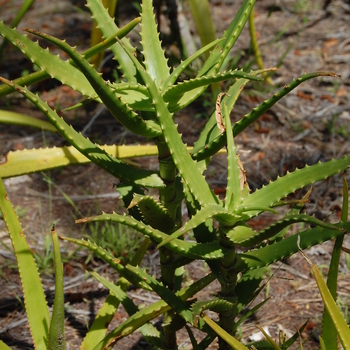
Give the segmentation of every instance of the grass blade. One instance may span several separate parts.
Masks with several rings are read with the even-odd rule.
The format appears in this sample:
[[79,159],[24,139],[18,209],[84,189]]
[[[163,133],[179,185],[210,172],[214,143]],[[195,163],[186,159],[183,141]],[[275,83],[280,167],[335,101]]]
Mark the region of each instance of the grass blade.
[[63,269],[57,235],[54,226],[51,231],[52,237],[54,254],[55,276],[55,294],[54,301],[53,310],[50,327],[49,336],[48,348],[51,350],[65,350],[64,321],[64,301],[63,278]]
[[50,317],[43,288],[34,258],[32,254],[25,235],[12,205],[7,195],[6,190],[0,177],[0,209],[3,215],[7,228],[9,232],[14,251],[16,252],[16,256],[24,297],[25,307],[34,344],[37,349],[47,349],[47,338],[50,322]]

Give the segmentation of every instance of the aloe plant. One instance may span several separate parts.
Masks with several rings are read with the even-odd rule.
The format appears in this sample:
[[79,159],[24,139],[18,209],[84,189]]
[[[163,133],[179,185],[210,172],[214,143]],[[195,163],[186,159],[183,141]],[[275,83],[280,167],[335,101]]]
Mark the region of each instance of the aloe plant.
[[[287,204],[282,199],[296,190],[346,170],[350,163],[350,156],[295,170],[251,194],[243,166],[236,149],[234,138],[288,93],[304,81],[321,76],[336,76],[329,72],[318,72],[306,74],[296,79],[231,126],[230,114],[242,90],[250,80],[259,80],[266,70],[252,71],[248,73],[238,70],[221,72],[220,67],[239,36],[254,5],[255,0],[244,0],[240,9],[221,39],[209,44],[176,67],[169,67],[158,37],[151,0],[143,0],[140,32],[143,58],[140,62],[135,56],[135,49],[126,38],[118,38],[115,33],[123,34],[98,0],[87,0],[88,6],[105,39],[103,48],[109,45],[126,79],[121,82],[106,82],[89,62],[87,56],[65,42],[49,35],[26,28],[27,32],[46,40],[58,47],[70,57],[69,61],[62,60],[26,37],[0,23],[0,34],[18,48],[41,68],[41,78],[50,75],[80,92],[89,100],[94,100],[105,105],[113,117],[133,133],[147,137],[153,146],[134,149],[129,146],[104,146],[96,145],[79,133],[36,95],[23,85],[33,80],[26,79],[11,81],[1,78],[0,95],[18,91],[40,109],[59,133],[70,143],[71,147],[10,152],[0,167],[0,177],[9,177],[36,171],[91,161],[123,182],[117,189],[128,211],[123,215],[113,212],[80,219],[76,222],[111,221],[131,227],[145,236],[145,241],[131,263],[124,265],[119,259],[88,240],[63,237],[59,238],[86,247],[113,267],[120,277],[115,285],[91,270],[92,275],[111,292],[82,344],[81,349],[106,349],[138,329],[150,343],[164,349],[177,349],[176,333],[179,328],[186,326],[193,348],[204,349],[218,336],[220,349],[247,349],[234,337],[238,327],[246,317],[239,314],[261,291],[260,282],[265,278],[266,266],[298,252],[297,237],[301,238],[300,249],[305,249],[331,239],[341,237],[350,229],[348,221],[330,224],[300,212],[305,199],[294,201],[294,205],[285,216],[262,230],[256,231],[249,227],[249,221],[264,212],[277,213],[276,207]],[[228,90],[218,95],[215,110],[192,149],[183,143],[174,121],[174,114],[184,108],[200,96],[210,84],[234,79]],[[37,347],[57,348],[63,344],[62,314],[64,305],[59,294],[52,319],[60,319],[49,327],[50,317],[46,310],[41,316],[46,322],[33,322],[33,341]],[[227,151],[228,171],[226,194],[223,200],[215,195],[203,175],[210,158],[225,146]],[[157,280],[138,266],[151,241],[157,243],[160,253],[161,279]],[[210,274],[186,288],[180,287],[185,266],[194,260],[206,261],[211,270]],[[128,296],[126,290],[130,283],[159,295],[162,300],[140,311]],[[158,153],[159,170],[140,169],[126,163],[123,158]],[[178,78],[186,67],[204,52],[212,50],[195,78],[178,83]],[[202,301],[190,300],[197,292],[216,279],[221,286],[215,298]],[[116,328],[107,332],[107,328],[121,302],[130,317]],[[287,237],[288,227],[299,222],[311,226],[305,230]],[[8,223],[19,225],[9,208],[1,206],[4,216]],[[154,328],[151,321],[163,313],[163,334]],[[189,326],[197,328],[207,335],[198,345]],[[33,300],[33,291],[23,279],[23,292],[26,300]],[[181,207],[184,201],[191,217],[185,224],[182,220]],[[205,310],[213,310],[219,317],[218,325],[205,314]],[[5,205],[11,193],[1,191],[0,205]],[[24,167],[27,157],[33,157],[38,161],[29,168]],[[29,265],[26,276],[38,276],[34,266]],[[13,238],[14,251],[26,244]],[[56,273],[60,273],[58,252],[55,244]],[[297,334],[283,344],[286,349],[298,338]],[[188,241],[183,237],[189,231],[193,232],[195,241]],[[26,261],[18,257],[18,265],[21,273]],[[29,320],[33,317],[33,309],[26,303]],[[250,248],[242,254],[237,251],[238,245]],[[36,281],[36,289],[40,290],[40,283]],[[61,278],[60,274],[56,279],[58,285]],[[41,294],[41,303],[46,298]],[[91,50],[101,50],[101,46]],[[150,195],[156,190],[158,195]]]

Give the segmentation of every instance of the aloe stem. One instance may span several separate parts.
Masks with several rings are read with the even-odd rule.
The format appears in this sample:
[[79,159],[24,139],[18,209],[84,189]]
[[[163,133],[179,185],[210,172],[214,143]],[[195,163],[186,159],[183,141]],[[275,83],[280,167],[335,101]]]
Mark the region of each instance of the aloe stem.
[[[175,190],[176,168],[171,156],[170,150],[165,142],[158,140],[157,144],[159,155],[159,166],[160,176],[166,185],[164,188],[159,190],[160,200],[163,206],[168,209],[168,213],[176,224],[181,224],[181,214],[179,219],[178,217],[176,207],[171,205],[175,198],[176,193]],[[175,256],[174,252],[164,247],[160,248],[160,259],[162,279],[163,282],[172,292],[175,288],[175,268],[167,266],[174,261]],[[176,332],[171,329],[171,322],[175,314],[173,309],[171,309],[164,314],[164,336],[165,348],[170,350],[177,349]],[[175,230],[176,228],[178,225],[175,225]]]

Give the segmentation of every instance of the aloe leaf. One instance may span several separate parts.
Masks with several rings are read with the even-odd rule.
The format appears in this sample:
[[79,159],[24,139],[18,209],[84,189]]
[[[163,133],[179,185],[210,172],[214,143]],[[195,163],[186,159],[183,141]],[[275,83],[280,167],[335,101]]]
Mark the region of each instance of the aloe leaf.
[[0,123],[6,124],[26,126],[37,128],[44,131],[57,132],[56,128],[50,123],[45,121],[19,113],[5,110],[0,110]]
[[[239,161],[236,148],[231,130],[231,124],[230,115],[227,107],[225,102],[223,102],[223,107],[225,123],[227,142],[227,153],[228,167],[227,186],[225,200],[225,208],[230,212],[234,210],[241,202],[241,191],[242,191],[240,182],[241,174],[240,175]],[[217,101],[218,106],[215,108],[220,108],[220,101]]]
[[204,53],[208,51],[220,42],[224,40],[224,38],[220,38],[222,39],[217,39],[203,47],[178,65],[171,73],[169,77],[164,81],[161,87],[161,90],[164,91],[168,89],[169,87],[173,85],[183,72],[195,59],[199,57]]
[[333,323],[339,338],[344,350],[350,350],[350,330],[345,319],[343,317],[331,293],[328,288],[326,283],[322,276],[322,275],[318,268],[315,264],[312,264],[312,271],[314,275],[317,285],[326,308]]
[[[80,347],[86,350],[91,350],[95,348],[99,342],[105,338],[107,332],[107,328],[109,324],[112,320],[118,308],[120,301],[111,293],[106,299],[103,305],[99,311],[94,321],[84,339]],[[151,242],[148,238],[146,238],[133,257],[130,263],[135,266],[139,265],[149,246]],[[121,277],[117,281],[116,285],[120,287],[122,291],[126,291],[130,284],[125,278]],[[102,348],[98,349],[101,350]]]
[[231,335],[228,333],[222,328],[214,321],[210,319],[207,315],[202,315],[203,320],[215,331],[218,335],[222,339],[234,349],[237,350],[250,350],[246,347]]
[[[18,78],[14,80],[14,83],[17,84],[21,86],[28,86],[36,83],[46,79],[50,78],[49,74],[43,71],[39,71],[27,75],[23,77]],[[10,87],[4,84],[0,86],[0,97],[1,97],[5,96],[14,92],[14,90]]]
[[[130,317],[123,323],[115,329],[109,333],[107,337],[93,350],[104,349],[115,344],[119,339],[126,336],[130,334],[147,322],[164,313],[170,310],[172,308],[164,302],[166,301],[161,300],[153,304]],[[190,286],[181,290],[176,293],[182,300],[186,300],[194,295],[215,280],[214,274],[210,274],[197,281]]]
[[116,30],[116,32],[109,36],[104,40],[93,46],[84,52],[83,54],[86,59],[88,59],[101,52],[107,49],[118,41],[117,40],[116,38],[122,39],[123,38],[142,20],[139,16],[128,23],[123,27],[119,29]]
[[140,183],[148,182],[152,187],[154,185],[162,187],[162,180],[152,172],[145,170],[134,168],[111,156],[108,153],[101,149],[65,123],[63,119],[58,116],[56,112],[52,110],[49,106],[38,97],[25,88],[17,86],[10,82],[0,77],[0,81],[1,81],[11,86],[21,93],[39,108],[48,118],[64,138],[88,158],[93,162],[114,176],[128,182]]
[[[104,277],[100,275],[96,272],[90,270],[89,272],[94,278],[105,286],[112,293],[118,298],[128,314],[132,315],[139,311],[139,308],[134,304],[133,300],[128,297],[124,290],[119,286],[111,282]],[[160,332],[151,324],[147,323],[139,329],[143,336],[147,337],[150,333],[154,336]],[[88,348],[93,349],[95,347],[90,345],[89,343]],[[99,341],[94,340],[95,345],[99,343]],[[86,348],[83,349],[87,350]]]
[[239,226],[235,227],[230,235],[230,239],[236,244],[240,245],[244,247],[250,247],[259,244],[268,239],[274,236],[282,230],[287,227],[295,223],[306,223],[325,228],[332,230],[341,230],[341,228],[337,227],[333,224],[329,224],[322,221],[314,217],[304,214],[299,214],[297,215],[289,215],[282,219],[275,222],[271,225],[263,230],[259,232],[257,232],[248,227],[243,226]]
[[[219,241],[198,244],[176,239],[175,239],[165,245],[166,247],[183,256],[194,259],[215,260],[223,257],[225,253],[229,253],[229,250],[220,246]],[[98,221],[106,221],[117,222],[130,227],[142,233],[154,241],[159,243],[169,237],[168,235],[158,230],[154,229],[131,217],[124,215],[120,215],[116,213],[110,214],[103,213],[102,215],[94,216],[77,220],[76,223],[82,223]],[[64,240],[69,240],[65,236]]]
[[38,272],[37,267],[24,233],[14,209],[9,199],[2,181],[0,177],[0,211],[2,212],[16,256],[24,297],[25,307],[28,319],[29,326],[35,347],[39,349],[47,349],[47,339],[50,323],[50,317],[42,284]]
[[[103,50],[104,50],[117,41],[115,37],[122,38],[131,31],[134,27],[140,20],[140,18],[136,18],[117,31],[113,33],[110,37],[94,47],[90,48],[82,54],[86,59],[90,58],[93,55]],[[15,80],[14,79],[14,83],[23,86],[28,86],[44,80],[50,78],[51,76],[59,80],[61,75],[55,75],[56,70],[51,71],[50,70],[50,74],[43,70],[44,71],[35,72]],[[8,94],[13,93],[13,89],[5,84],[0,87],[0,98]],[[47,56],[39,56],[38,59],[44,59],[43,65],[45,64]],[[65,79],[74,78],[74,76],[66,75],[64,77]],[[50,60],[53,56],[55,60],[57,57],[51,54]],[[24,36],[20,36],[20,38],[27,38]],[[16,42],[19,46],[20,41]],[[56,71],[60,74],[61,70]],[[88,89],[91,89],[90,85]],[[69,62],[72,63],[71,59]],[[63,69],[66,67],[64,65]],[[92,97],[90,94],[88,96]],[[1,22],[0,27],[1,29]],[[95,96],[95,94],[92,95]]]
[[[289,237],[267,246],[249,252],[237,254],[237,258],[235,266],[237,272],[244,271],[261,267],[266,266],[282,259],[287,258],[298,251],[297,242],[297,235],[293,235]],[[320,227],[311,228],[297,234],[301,237],[301,249],[307,249],[313,246],[338,237],[344,234],[344,231],[349,232],[350,230],[350,223],[343,223],[341,222],[334,225],[338,228],[342,228],[342,230],[332,230]]]
[[193,317],[188,304],[184,301],[180,297],[154,278],[146,273],[145,271],[138,267],[135,267],[128,264],[125,268],[132,273],[141,280],[148,284],[161,298],[164,301],[178,314],[188,323],[193,324]]
[[167,60],[165,59],[164,52],[161,45],[153,11],[152,0],[142,0],[142,11],[141,17],[142,19],[140,36],[141,34],[141,43],[143,48],[144,62],[146,70],[150,77],[154,80],[157,87],[159,88],[164,81],[169,77],[169,68],[167,64]]
[[190,220],[185,223],[181,228],[174,232],[160,243],[157,247],[158,249],[163,246],[171,242],[175,239],[182,236],[189,231],[199,226],[208,219],[217,215],[221,213],[227,213],[226,209],[219,205],[214,204],[205,206],[194,215],[192,216]]
[[78,69],[74,67],[67,61],[62,60],[60,57],[52,54],[46,49],[41,48],[37,43],[31,41],[27,36],[19,34],[16,30],[8,28],[3,22],[0,22],[0,35],[1,35],[12,43],[25,55],[34,63],[36,64],[50,76],[54,77],[63,83],[71,87],[75,90],[87,96],[93,96],[94,91],[90,84],[83,74]]
[[262,327],[258,326],[256,327],[263,333],[267,340],[269,342],[273,349],[277,350],[281,350],[281,349],[278,345],[265,331]]
[[[346,170],[350,164],[350,157],[346,156],[337,160],[331,159],[333,160],[323,163],[319,162],[318,164],[311,166],[306,166],[302,169],[297,169],[291,173],[287,173],[285,176],[281,177],[258,190],[244,199],[241,206],[247,208],[250,206],[270,206],[275,202],[286,196],[286,195],[315,182],[322,180]],[[252,211],[246,213],[251,217],[259,213],[258,211]]]
[[[330,264],[327,282],[327,286],[334,300],[336,300],[337,296],[337,285],[338,273],[341,251],[342,246],[344,238],[344,235],[338,237],[335,241],[333,249],[331,262]],[[337,350],[337,331],[326,308],[324,311],[322,325],[322,338],[327,349],[332,350]],[[341,217],[341,222],[348,222],[349,195],[348,184],[343,172],[343,201]]]
[[185,145],[184,145],[173,121],[172,116],[167,107],[167,105],[160,94],[160,92],[152,79],[143,68],[133,55],[124,47],[125,50],[137,68],[139,73],[147,87],[151,96],[156,109],[158,119],[161,125],[164,137],[172,156],[174,162],[182,178],[192,193],[201,204],[207,204],[218,203],[219,199],[212,193],[207,183],[197,167],[195,162],[193,162],[187,150]]
[[198,301],[191,305],[191,310],[194,317],[199,317],[202,312],[206,310],[210,310],[216,312],[222,312],[232,310],[234,309],[236,304],[232,301],[230,301],[223,299],[217,298],[212,300]]
[[169,103],[169,110],[175,112],[184,108],[186,106],[179,102],[182,96],[190,91],[197,89],[198,87],[207,86],[213,83],[227,80],[231,78],[243,78],[251,80],[260,80],[262,79],[255,76],[245,72],[237,70],[233,70],[235,71],[230,71],[206,76],[198,77],[197,78],[181,82],[168,88],[163,95],[165,101]]
[[27,29],[27,31],[45,39],[54,44],[64,51],[74,61],[77,66],[84,74],[102,101],[116,119],[128,129],[136,134],[140,134],[146,137],[155,137],[160,135],[160,128],[153,120],[145,121],[141,118],[129,107],[123,103],[122,103],[120,99],[116,97],[113,91],[98,72],[94,69],[92,65],[73,48],[65,42],[46,34],[44,34],[34,30]]
[[320,350],[327,350],[324,342],[321,336],[319,336]]
[[151,99],[147,89],[145,86],[138,84],[122,83],[117,84],[111,84],[111,86],[118,97],[121,98],[122,102],[129,105],[132,109],[143,111],[149,111],[154,112],[154,107]]
[[[101,30],[97,28],[97,25],[94,21],[93,26],[91,32],[90,46],[92,46],[101,42],[102,40],[102,34]],[[115,13],[117,2],[117,0],[102,0],[102,3],[104,7],[108,10],[108,14],[113,17]],[[100,53],[92,57],[91,62],[94,66],[97,71],[99,67],[102,62],[104,57],[103,53]]]
[[88,270],[88,271],[96,280],[104,285],[109,291],[115,295],[124,307],[126,310],[128,314],[133,314],[138,311],[138,307],[134,304],[133,300],[129,298],[125,292],[126,291],[123,291],[121,287],[108,280],[104,277],[100,275],[96,272],[92,270]]
[[110,265],[113,268],[123,277],[128,281],[135,284],[140,288],[144,289],[148,291],[151,291],[147,284],[141,279],[133,273],[132,273],[127,269],[125,267],[122,263],[120,259],[116,258],[110,253],[106,250],[100,247],[96,244],[88,240],[80,239],[76,239],[65,237],[60,236],[59,238],[66,241],[71,242],[86,248],[97,255],[100,258]]
[[[310,79],[322,76],[326,76],[337,77],[336,73],[328,72],[314,72],[312,73],[304,74],[291,82],[290,84],[284,86],[280,91],[275,94],[269,99],[265,101],[257,107],[247,114],[241,119],[233,125],[233,136],[235,137],[249,126],[268,110],[282,98],[302,83]],[[192,158],[199,161],[200,160],[205,159],[213,155],[226,145],[225,144],[226,140],[224,135],[220,135],[213,139],[211,136],[209,144],[208,141],[205,145],[199,145],[203,148],[196,147],[196,152],[193,151]],[[226,101],[227,96],[225,96],[224,100],[227,104],[230,113],[229,105]],[[210,135],[208,128],[207,130],[207,135]],[[230,89],[227,93],[231,94]],[[212,126],[214,122],[213,120],[211,126]]]
[[[285,219],[291,217],[295,215],[299,215],[305,203],[307,202],[312,191],[312,187],[310,187],[310,188],[304,196],[299,200],[293,203],[293,201],[280,201],[280,204],[292,206],[291,210],[285,215]],[[269,241],[272,242],[280,240],[288,233],[289,226],[287,226],[284,228],[275,235],[269,238]]]
[[[10,151],[4,157],[6,158],[0,164],[0,176],[3,178],[11,177],[63,167],[70,165],[91,163],[91,160],[85,156],[73,146],[65,146],[61,147],[57,147],[40,149],[20,150],[14,152]],[[113,157],[119,159],[123,159],[157,155],[158,153],[157,147],[153,145],[110,145],[98,145],[98,147]],[[157,186],[162,186],[162,180],[154,173],[154,184]],[[148,185],[145,183],[141,186],[149,186],[152,184],[147,181]]]
[[61,259],[60,250],[57,235],[54,226],[51,231],[53,244],[54,255],[55,277],[55,293],[53,309],[51,320],[49,333],[48,340],[48,349],[53,350],[64,350],[65,348],[64,319],[64,301],[63,278],[63,267]]
[[[130,281],[136,281],[140,285],[144,285],[145,283],[150,286],[151,290],[155,291],[166,303],[172,307],[188,322],[192,324],[192,315],[186,303],[178,296],[171,291],[161,283],[154,278],[149,275],[139,267],[135,267],[129,264],[123,266],[117,261],[118,259],[113,258],[104,252],[102,254],[109,264],[113,264],[119,273]],[[101,251],[101,248],[98,248],[94,250],[98,255]]]
[[133,200],[128,207],[128,209],[136,205],[139,209],[143,217],[148,224],[152,227],[156,229],[160,230],[164,232],[169,232],[173,229],[175,224],[173,219],[169,214],[167,209],[159,202],[150,196],[146,196],[137,194],[134,194]]
[[106,299],[103,305],[99,310],[97,315],[93,323],[80,346],[81,349],[88,350],[96,349],[97,350],[102,350],[102,348],[98,347],[98,343],[102,341],[105,337],[107,332],[107,328],[114,316],[117,311],[120,302],[114,294],[110,293]]
[[[224,60],[241,33],[245,24],[249,17],[249,14],[255,3],[255,0],[245,0],[230,25],[228,29],[224,32],[223,37],[225,40],[219,43],[211,52],[209,57],[204,64],[202,68],[199,72],[197,78],[205,75],[212,75],[218,72],[223,63]],[[186,106],[193,101],[202,94],[206,87],[200,87],[183,95],[178,102],[178,106]]]
[[[257,294],[257,289],[258,291],[261,281],[265,279],[268,268],[263,267],[256,269],[243,272],[241,277],[238,281],[235,290],[235,294],[237,295],[238,309],[239,312],[254,299]],[[235,324],[235,329],[237,329],[239,325]]]
[[[103,5],[101,1],[95,0],[87,0],[87,6],[91,11],[93,15],[92,17],[96,22],[103,35],[104,38],[107,38],[113,35],[119,29],[115,23],[114,19],[110,17],[107,9]],[[124,78],[129,82],[137,83],[137,71],[134,65],[129,58],[121,48],[117,45],[112,45],[110,48],[114,55],[114,57],[118,62],[123,73]],[[124,38],[122,42],[129,47],[130,50],[135,51],[135,49],[130,45],[129,40]]]
[[[214,111],[206,124],[194,146],[192,153],[192,157],[196,158],[199,152],[200,155],[208,146],[208,151],[205,152],[211,154],[211,148],[216,145],[213,141],[217,139],[223,141],[221,148],[225,145],[225,136],[221,134],[219,130],[216,126],[216,116]],[[226,94],[223,98],[222,103],[226,104],[229,114],[230,114],[238,98],[246,84],[250,81],[246,79],[237,79],[230,87]],[[249,74],[259,74],[263,71],[256,71]],[[237,134],[233,134],[233,137],[237,136]],[[220,149],[215,149],[217,153]],[[201,157],[202,160],[206,158]]]

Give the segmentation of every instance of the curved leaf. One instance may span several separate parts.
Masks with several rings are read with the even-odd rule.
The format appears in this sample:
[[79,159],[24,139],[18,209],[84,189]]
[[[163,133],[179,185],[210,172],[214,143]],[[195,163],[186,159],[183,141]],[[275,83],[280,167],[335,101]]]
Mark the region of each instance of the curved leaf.
[[[296,169],[293,173],[288,173],[284,176],[279,178],[253,193],[244,199],[241,205],[242,208],[246,206],[246,210],[250,206],[261,206],[268,207],[287,195],[294,192],[296,190],[318,181],[322,180],[346,170],[350,164],[350,156],[346,156],[337,160],[331,159],[333,160],[323,163],[319,162],[318,164],[311,166],[306,166],[302,169]],[[247,215],[251,217],[257,214],[260,211],[247,211]]]
[[30,92],[28,89],[14,85],[13,83],[0,77],[0,81],[12,87],[22,94],[38,107],[48,118],[50,121],[64,138],[83,154],[93,162],[114,176],[128,182],[133,182],[140,185],[146,181],[152,186],[156,183],[156,187],[163,187],[162,180],[157,175],[150,171],[134,168],[113,157],[77,132],[72,127],[67,125],[62,118],[37,96]]
[[154,137],[159,136],[161,132],[157,123],[151,120],[145,121],[140,117],[129,107],[123,103],[122,103],[120,99],[116,97],[113,91],[108,84],[107,85],[100,73],[98,73],[88,61],[76,51],[76,49],[71,47],[64,41],[58,39],[46,34],[30,29],[25,29],[29,32],[45,39],[54,44],[64,51],[74,62],[87,78],[93,88],[107,108],[116,119],[132,132],[148,137]]
[[53,132],[57,132],[57,130],[51,123],[32,117],[20,113],[4,110],[0,110],[0,123],[15,125],[28,126],[40,129],[41,130]]
[[301,238],[301,249],[307,249],[313,246],[335,238],[344,234],[345,231],[350,233],[350,223],[340,223],[334,225],[343,230],[332,230],[319,227],[308,229],[295,235],[290,236],[270,245],[251,251],[244,253],[237,254],[237,258],[235,266],[237,272],[263,267],[282,259],[287,258],[298,251],[297,240],[299,235]]

